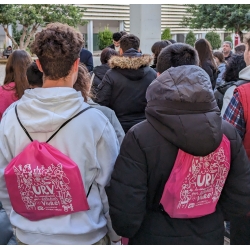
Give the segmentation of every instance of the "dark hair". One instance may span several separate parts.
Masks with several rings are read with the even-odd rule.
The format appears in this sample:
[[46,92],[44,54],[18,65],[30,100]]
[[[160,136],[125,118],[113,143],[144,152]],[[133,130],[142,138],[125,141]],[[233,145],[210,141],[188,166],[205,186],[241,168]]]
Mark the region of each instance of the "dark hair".
[[83,45],[83,37],[81,33],[73,28],[66,24],[56,23],[51,23],[46,26],[46,28],[36,34],[34,43],[32,44],[31,51],[32,53],[36,54],[41,64],[45,78],[52,80],[57,80],[61,78],[65,78],[69,73],[74,63],[79,56]]
[[124,31],[120,31],[120,33],[123,37],[123,35],[127,35],[128,33]]
[[245,46],[246,48],[245,44],[241,44],[237,45],[234,49],[235,50],[235,54],[243,54],[245,50]]
[[[15,90],[16,94],[15,94],[18,99],[20,99],[24,93],[24,92],[28,87],[29,89],[29,84],[26,75],[26,71],[32,60],[31,56],[24,50],[15,50],[9,57],[6,65],[5,72],[4,84],[2,87],[6,90]],[[5,88],[4,85],[7,85],[12,82],[15,82],[15,86],[12,88]]]
[[168,41],[172,43],[172,44],[177,43],[175,40],[171,39],[170,40],[166,40]]
[[162,49],[158,57],[157,68],[158,72],[161,73],[170,68],[171,67],[176,67],[184,65],[198,65],[199,63],[198,55],[195,49],[191,46],[187,44],[181,43],[177,43],[170,45]]
[[118,42],[121,38],[122,36],[123,35],[119,32],[113,33],[113,37],[112,35],[114,41]]
[[91,84],[90,80],[91,78],[88,70],[84,64],[79,62],[78,73],[77,79],[73,87],[75,90],[80,91],[83,97],[85,102],[87,102],[88,97],[92,97],[91,90]]
[[101,53],[100,60],[102,64],[106,64],[111,57],[111,56],[115,55],[119,55],[119,53],[113,49],[109,48],[105,48]]
[[43,83],[43,74],[38,68],[35,62],[32,62],[27,69],[26,73],[29,84],[29,85],[33,86],[42,87]]
[[219,62],[221,63],[225,63],[225,59],[223,53],[219,51],[214,51],[213,54],[214,57],[218,58]]
[[224,73],[223,78],[225,81],[226,82],[236,81],[239,80],[239,72],[246,67],[246,64],[244,60],[244,55],[233,54],[228,60],[226,66],[225,72]]
[[161,41],[155,42],[151,48],[152,53],[154,53],[154,62],[153,62],[155,66],[157,63],[157,59],[162,49],[172,44],[170,43],[172,42],[166,41],[168,40],[165,40]]
[[205,39],[201,38],[195,42],[195,46],[194,46],[198,53],[200,64],[199,62],[200,67],[204,67],[202,66],[208,61],[210,61],[212,66],[215,68],[213,69],[217,69],[217,67],[215,63],[213,58],[212,49],[210,43]]
[[122,37],[120,41],[120,47],[123,51],[124,52],[128,50],[129,49],[133,48],[137,50],[139,49],[140,45],[140,39],[136,36],[132,34],[128,34],[123,36]]

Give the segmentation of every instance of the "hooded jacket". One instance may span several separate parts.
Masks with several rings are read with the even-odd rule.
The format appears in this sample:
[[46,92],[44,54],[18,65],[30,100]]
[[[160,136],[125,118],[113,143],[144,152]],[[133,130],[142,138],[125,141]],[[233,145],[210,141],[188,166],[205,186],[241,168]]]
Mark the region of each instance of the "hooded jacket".
[[[82,178],[83,183],[86,191],[92,185],[91,190],[87,199],[90,207],[88,211],[74,213],[67,215],[54,217],[37,221],[31,221],[18,214],[12,209],[4,177],[4,171],[9,162],[23,150],[30,142],[17,120],[14,109],[15,105],[12,105],[4,114],[0,126],[0,198],[7,213],[10,217],[11,224],[16,228],[16,235],[19,240],[26,244],[41,244],[45,245],[54,244],[93,244],[97,242],[101,239],[108,233],[112,242],[120,239],[113,230],[111,225],[111,221],[109,215],[109,207],[106,193],[104,189],[105,185],[109,182],[110,177],[119,149],[119,144],[114,129],[108,120],[101,111],[93,108],[89,109],[72,120],[57,133],[49,143],[51,145],[69,157],[78,165]],[[63,87],[59,88],[38,88],[26,90],[21,99],[16,103],[20,120],[32,138],[40,142],[44,142],[65,122],[82,110],[89,106],[82,97],[81,93],[71,88]]]
[[[173,244],[190,245],[201,244],[224,244],[224,219],[234,215],[247,214],[250,209],[250,166],[239,135],[234,127],[221,119],[219,110],[216,103],[208,75],[200,68],[196,66],[181,66],[166,70],[148,87],[147,94],[146,120],[136,125],[126,134],[121,147],[120,153],[116,161],[110,184],[106,189],[109,200],[113,229],[120,235],[129,238],[129,244],[159,244],[164,245]],[[199,218],[191,219],[178,219],[170,218],[167,213],[162,211],[159,205],[164,188],[172,170],[179,149],[196,156],[205,156],[211,153],[219,146],[223,133],[230,140],[231,150],[231,167],[215,212]]]
[[[218,90],[220,93],[224,94],[223,99],[223,104],[221,110],[221,116],[223,117],[224,114],[229,103],[230,103],[231,99],[233,96],[235,88],[241,86],[242,84],[249,83],[250,81],[250,66],[247,66],[239,72],[239,80],[234,82],[231,82],[227,84],[221,86]],[[216,98],[218,95],[219,94],[216,94]]]
[[145,99],[146,90],[149,85],[156,77],[156,73],[149,65],[152,59],[150,55],[143,55],[134,49],[129,49],[121,56],[112,56],[109,61],[109,65],[111,69],[107,72],[98,88],[97,97],[95,101],[101,105],[107,106],[115,111],[117,117],[126,133],[132,126],[144,120],[145,116],[146,98]]

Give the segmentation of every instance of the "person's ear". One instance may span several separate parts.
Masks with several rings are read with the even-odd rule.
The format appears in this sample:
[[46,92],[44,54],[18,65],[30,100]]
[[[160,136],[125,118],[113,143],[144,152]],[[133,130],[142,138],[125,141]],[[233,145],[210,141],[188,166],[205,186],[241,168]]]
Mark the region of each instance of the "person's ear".
[[161,75],[159,74],[161,73],[157,72],[157,77]]
[[39,59],[38,59],[35,61],[38,68],[40,72],[43,72],[43,70]]
[[78,72],[79,62],[80,64],[80,58],[76,59],[76,60],[73,65],[73,72]]

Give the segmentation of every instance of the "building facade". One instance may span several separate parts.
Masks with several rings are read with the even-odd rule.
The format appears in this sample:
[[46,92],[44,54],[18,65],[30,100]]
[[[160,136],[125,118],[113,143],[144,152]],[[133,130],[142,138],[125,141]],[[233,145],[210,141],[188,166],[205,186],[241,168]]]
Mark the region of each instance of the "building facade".
[[[130,31],[130,4],[121,4],[117,5],[111,4],[76,4],[85,10],[83,19],[87,20],[88,22],[86,25],[78,27],[82,33],[84,37],[85,41],[85,47],[92,51],[99,51],[98,40],[98,32],[103,31],[106,26],[113,32],[117,32],[123,30],[129,33]],[[161,33],[166,27],[170,28],[171,32],[172,38],[178,42],[184,42],[186,35],[190,30],[189,28],[181,26],[181,22],[184,15],[187,15],[185,6],[180,4],[161,4]],[[0,25],[0,50],[9,45],[11,45],[11,41],[5,35],[3,28]],[[197,38],[204,38],[206,34],[209,30],[193,30],[193,31]],[[222,30],[215,31],[220,35],[222,41],[229,34]]]

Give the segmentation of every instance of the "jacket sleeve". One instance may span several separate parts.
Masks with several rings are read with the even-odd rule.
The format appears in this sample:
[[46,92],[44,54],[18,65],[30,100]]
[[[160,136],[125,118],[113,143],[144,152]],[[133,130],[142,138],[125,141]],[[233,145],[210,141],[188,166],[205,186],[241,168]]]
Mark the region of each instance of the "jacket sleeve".
[[114,111],[112,109],[111,112],[112,110],[111,115],[111,123],[115,130],[118,140],[121,146],[124,137],[125,135],[124,131]]
[[221,111],[221,116],[223,117],[224,114],[233,96],[234,91],[236,87],[234,84],[233,86],[232,86],[229,88],[227,90],[224,95],[223,100],[223,105]]
[[230,139],[231,147],[231,163],[229,172],[220,198],[219,203],[222,207],[225,214],[225,217],[230,219],[234,216],[246,216],[250,211],[250,163],[238,132],[234,128],[234,132],[230,131],[230,135],[234,133],[233,137],[236,139]]
[[110,184],[106,189],[109,200],[110,208],[110,214],[114,230],[120,235],[124,237],[131,238],[134,236],[139,229],[143,221],[146,210],[147,180],[147,166],[145,156],[133,132],[132,128],[125,136],[121,148],[120,153],[116,161]]
[[105,187],[110,180],[112,171],[113,171],[115,161],[119,152],[119,143],[116,136],[115,132],[112,126],[108,120],[102,135],[97,144],[97,159],[100,169],[99,173],[95,179],[95,181],[98,185],[99,191],[103,206],[103,212],[107,220],[108,235],[109,235],[111,241],[117,241],[121,238],[115,232],[112,227],[112,225],[109,213],[109,207],[107,195],[105,189]]
[[12,160],[13,156],[10,150],[9,144],[8,143],[4,134],[4,131],[6,116],[4,116],[1,121],[0,126],[0,200],[8,216],[9,216],[12,208],[9,195],[7,189],[5,180],[4,175],[5,168],[7,167],[8,163]]
[[110,73],[109,75],[108,72],[107,72],[103,78],[101,83],[98,86],[97,96],[95,100],[99,105],[110,107],[110,103],[112,94],[112,85],[113,81],[110,77]]

